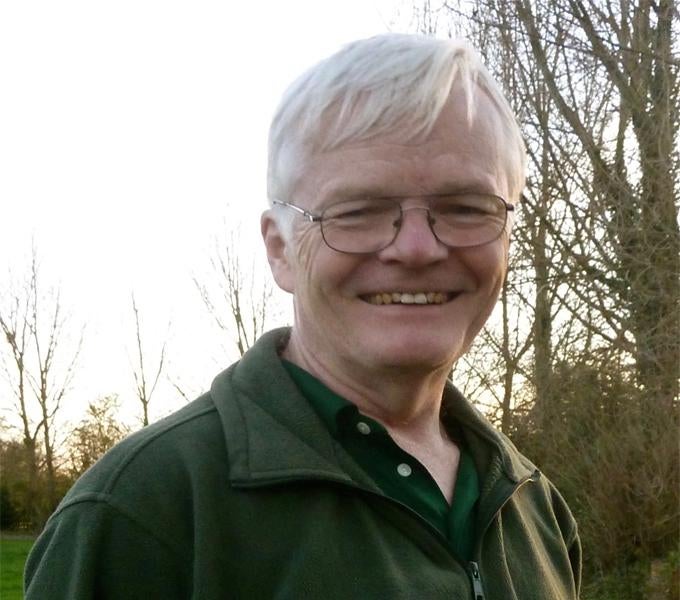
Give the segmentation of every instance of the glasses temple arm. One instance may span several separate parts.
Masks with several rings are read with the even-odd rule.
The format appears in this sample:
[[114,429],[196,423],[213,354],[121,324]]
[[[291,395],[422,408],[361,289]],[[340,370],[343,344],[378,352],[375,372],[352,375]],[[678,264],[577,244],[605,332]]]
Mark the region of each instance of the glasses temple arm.
[[322,220],[322,216],[317,216],[306,210],[290,203],[278,200],[273,200],[272,203],[273,204],[286,207],[292,209],[300,214],[306,218],[311,222],[319,222]]

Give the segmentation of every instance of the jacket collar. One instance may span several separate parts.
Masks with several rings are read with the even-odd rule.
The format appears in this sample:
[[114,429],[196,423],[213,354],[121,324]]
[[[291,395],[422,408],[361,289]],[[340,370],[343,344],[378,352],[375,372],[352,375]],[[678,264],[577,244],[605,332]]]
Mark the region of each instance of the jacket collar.
[[[288,340],[290,328],[282,328],[265,333],[240,360],[215,378],[211,387],[211,395],[219,413],[224,431],[229,460],[229,478],[234,485],[253,486],[303,479],[326,479],[358,486],[380,492],[371,479],[331,436],[317,414],[301,394],[281,364],[279,353]],[[453,386],[447,386],[444,399],[445,412],[460,423],[468,441],[472,438],[480,443],[471,443],[472,452],[479,466],[478,453],[483,452],[487,455],[481,460],[493,471],[499,470],[492,479],[504,474],[515,483],[531,475],[535,469]]]
[[503,475],[513,483],[518,483],[534,475],[537,470],[534,464],[520,453],[509,439],[492,426],[488,419],[457,390],[452,384],[448,384],[444,393],[442,410],[444,419],[453,418],[462,428],[466,441],[469,445],[478,467],[483,466],[487,476],[486,483],[491,484],[494,477]]
[[274,330],[261,336],[251,349],[236,363],[216,377],[211,386],[211,395],[219,413],[224,431],[229,460],[229,478],[234,485],[253,486],[305,479],[325,479],[365,487],[375,491],[379,491],[368,475],[358,466],[331,436],[316,413],[304,398],[283,367],[278,352],[286,343],[290,332],[288,328]]

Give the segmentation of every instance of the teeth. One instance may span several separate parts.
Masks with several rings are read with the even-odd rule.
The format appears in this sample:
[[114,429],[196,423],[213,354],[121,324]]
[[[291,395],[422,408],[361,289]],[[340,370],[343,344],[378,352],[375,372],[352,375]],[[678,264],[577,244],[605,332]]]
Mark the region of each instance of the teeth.
[[420,305],[433,304],[442,304],[447,301],[448,297],[446,293],[438,292],[429,292],[407,293],[392,292],[392,293],[383,292],[367,297],[368,302],[377,305],[402,304],[416,304]]

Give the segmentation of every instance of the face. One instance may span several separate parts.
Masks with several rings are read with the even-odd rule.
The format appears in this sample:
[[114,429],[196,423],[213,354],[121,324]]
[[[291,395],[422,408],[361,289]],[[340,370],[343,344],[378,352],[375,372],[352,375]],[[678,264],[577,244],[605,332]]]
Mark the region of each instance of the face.
[[[319,226],[296,217],[292,235],[287,242],[269,212],[263,214],[262,229],[272,271],[279,286],[294,295],[295,321],[292,343],[324,373],[370,372],[391,369],[429,371],[448,368],[464,353],[489,316],[496,301],[506,273],[508,235],[483,246],[461,249],[445,247],[434,238],[423,210],[405,210],[401,229],[393,244],[373,255],[349,255],[332,250],[324,244]],[[429,137],[416,143],[401,139],[397,133],[315,155],[307,160],[288,200],[316,214],[334,203],[360,195],[401,198],[403,208],[424,205],[427,196],[464,190],[493,193],[509,200],[508,177],[502,166],[499,118],[491,102],[480,90],[475,95],[476,110],[473,124],[467,123],[465,101],[455,88]],[[409,300],[398,294],[424,295],[432,304],[376,303],[379,294]]]

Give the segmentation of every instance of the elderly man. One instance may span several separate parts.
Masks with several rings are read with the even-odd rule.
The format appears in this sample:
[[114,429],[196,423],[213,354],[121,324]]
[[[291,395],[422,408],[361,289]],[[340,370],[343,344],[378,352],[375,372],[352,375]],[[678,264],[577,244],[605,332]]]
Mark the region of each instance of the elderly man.
[[578,598],[580,547],[575,523],[566,505],[549,481],[474,409],[446,380],[453,364],[466,351],[492,311],[506,273],[510,224],[523,184],[525,157],[520,133],[506,101],[476,56],[464,43],[401,35],[385,35],[352,44],[304,74],[285,94],[270,132],[269,192],[271,204],[260,225],[275,282],[294,296],[295,326],[265,334],[243,358],[216,378],[209,392],[174,415],[126,439],[80,479],[47,524],[26,566],[27,599],[144,598],[323,598],[553,600]]

